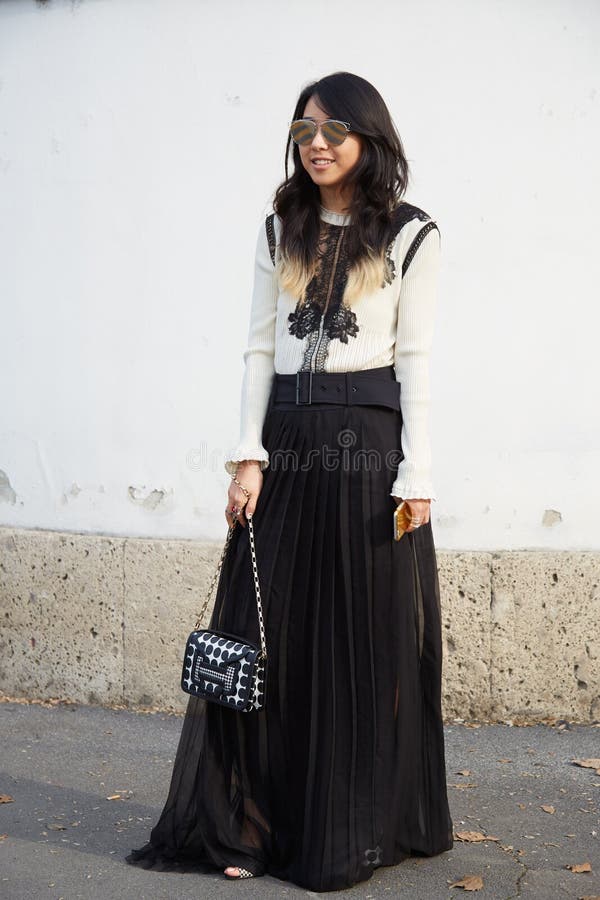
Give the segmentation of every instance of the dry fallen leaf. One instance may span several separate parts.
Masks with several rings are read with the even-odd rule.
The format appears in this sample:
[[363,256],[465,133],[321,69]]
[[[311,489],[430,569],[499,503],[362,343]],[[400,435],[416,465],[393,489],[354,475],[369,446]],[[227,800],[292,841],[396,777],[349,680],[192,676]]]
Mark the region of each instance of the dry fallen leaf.
[[498,841],[499,838],[487,835],[477,831],[455,831],[455,838],[460,841],[468,842],[491,841]]
[[4,833],[6,834],[0,834],[0,842],[1,842],[7,839],[8,835],[8,834]]
[[507,763],[512,762],[512,759],[505,758],[501,758],[496,761],[503,763]]
[[550,814],[554,814],[555,812],[555,807],[551,805],[541,805],[541,809]]
[[15,802],[13,798],[7,795],[0,795],[0,804],[3,803],[8,803]]
[[452,787],[459,789],[464,789],[476,787],[478,786],[477,783],[465,782],[460,783],[448,783],[447,786]]
[[600,759],[596,758],[590,758],[586,759],[576,759],[572,760],[572,764],[582,767],[595,769],[595,774],[600,775]]
[[60,831],[66,830],[66,826],[63,825],[58,823],[50,823],[52,824],[47,824],[47,828],[51,830]]
[[457,881],[449,885],[450,888],[455,887],[460,887],[465,890],[472,891],[483,889],[483,879],[478,875],[469,875],[458,881]]
[[520,802],[517,804],[520,809],[524,809],[526,808],[526,804]]
[[591,864],[587,861],[579,864],[568,864],[564,867],[575,873],[591,872],[592,870]]
[[464,776],[469,776],[472,774],[471,770],[465,769],[456,772],[455,774],[458,774]]
[[128,790],[122,789],[124,790],[119,790],[105,799],[109,800],[128,800],[133,796],[133,792]]

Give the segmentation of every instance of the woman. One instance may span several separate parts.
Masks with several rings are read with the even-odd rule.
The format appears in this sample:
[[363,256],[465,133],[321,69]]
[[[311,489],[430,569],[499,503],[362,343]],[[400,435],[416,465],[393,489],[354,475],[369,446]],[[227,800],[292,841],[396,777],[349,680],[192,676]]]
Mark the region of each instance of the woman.
[[[342,889],[369,878],[377,867],[396,864],[410,855],[434,855],[453,847],[453,836],[446,789],[441,699],[441,631],[437,566],[430,519],[432,492],[428,430],[428,357],[432,336],[440,242],[436,224],[426,212],[401,200],[408,182],[408,163],[384,100],[370,83],[348,72],[337,72],[307,86],[298,97],[286,149],[286,177],[275,193],[273,212],[260,224],[242,396],[241,437],[224,465],[232,477],[225,516],[230,527],[237,520],[221,572],[210,627],[258,640],[258,626],[246,517],[252,516],[269,657],[265,708],[244,714],[192,697],[186,713],[167,803],[147,845],[127,858],[137,864],[169,863],[221,868],[230,879],[270,874],[317,892]],[[410,520],[405,536],[393,540],[393,511],[405,499]],[[288,176],[288,151],[292,141],[294,170]]]

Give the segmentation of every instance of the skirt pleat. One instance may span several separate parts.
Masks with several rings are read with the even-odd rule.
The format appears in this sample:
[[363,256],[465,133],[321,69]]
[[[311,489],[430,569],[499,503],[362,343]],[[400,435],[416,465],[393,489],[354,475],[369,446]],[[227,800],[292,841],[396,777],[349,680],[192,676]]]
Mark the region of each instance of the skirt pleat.
[[[392,516],[396,503],[389,493],[400,461],[401,412],[376,406],[278,404],[270,400],[261,437],[270,457],[253,520],[268,653],[266,708],[245,714],[191,696],[187,707],[167,801],[148,843],[127,860],[143,866],[195,866],[207,871],[235,864],[319,891],[343,889],[369,878],[377,867],[397,864],[410,855],[435,855],[453,847],[453,834],[447,796],[441,700],[442,647],[439,584],[431,523],[393,541]],[[210,626],[258,642],[259,631],[247,527],[236,527],[220,574]]]

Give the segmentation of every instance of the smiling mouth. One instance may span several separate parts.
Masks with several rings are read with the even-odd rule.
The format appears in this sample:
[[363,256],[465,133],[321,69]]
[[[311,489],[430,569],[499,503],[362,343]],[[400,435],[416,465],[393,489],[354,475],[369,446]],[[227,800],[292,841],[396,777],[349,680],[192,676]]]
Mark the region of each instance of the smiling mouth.
[[322,158],[311,159],[311,163],[315,166],[319,168],[325,168],[332,164],[333,164],[334,160]]

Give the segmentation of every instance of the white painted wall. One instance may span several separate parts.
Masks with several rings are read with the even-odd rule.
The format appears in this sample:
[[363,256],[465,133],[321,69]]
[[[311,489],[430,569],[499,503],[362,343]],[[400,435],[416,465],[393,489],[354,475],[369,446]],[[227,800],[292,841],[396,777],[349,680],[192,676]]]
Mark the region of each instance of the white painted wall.
[[[600,548],[599,336],[598,176],[600,7],[595,0],[421,0],[417,3],[371,0],[366,17],[362,2],[191,0],[54,0],[42,7],[30,0],[5,0],[0,5],[0,196],[1,378],[0,467],[9,481],[0,485],[0,524],[157,537],[223,538],[227,486],[222,454],[237,440],[242,357],[246,338],[256,230],[283,170],[286,129],[297,93],[308,80],[341,68],[372,80],[388,102],[412,164],[413,178],[407,199],[428,210],[440,224],[443,253],[433,374],[432,431],[438,501],[433,504],[434,530],[439,548]],[[562,521],[543,525],[544,510],[558,510]]]

